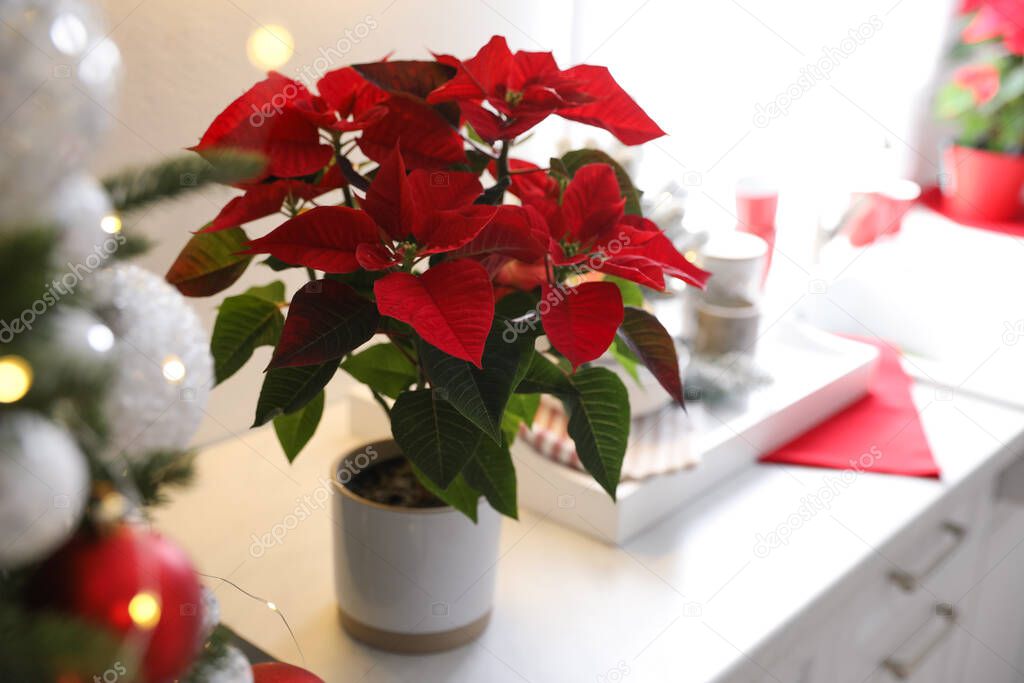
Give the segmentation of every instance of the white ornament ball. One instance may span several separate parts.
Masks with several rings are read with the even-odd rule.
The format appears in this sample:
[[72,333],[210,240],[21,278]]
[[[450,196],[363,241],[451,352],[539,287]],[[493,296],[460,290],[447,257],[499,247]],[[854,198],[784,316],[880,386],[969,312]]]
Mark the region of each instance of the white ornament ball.
[[215,666],[205,671],[204,683],[253,683],[254,679],[250,663],[242,651],[235,646],[228,645],[222,658],[217,661]]
[[112,380],[105,397],[104,412],[111,440],[109,453],[113,457],[124,456],[136,463],[152,452],[182,450],[199,425],[213,383],[213,363],[209,350],[209,339],[198,317],[183,297],[160,277],[135,265],[117,264],[96,273],[86,282],[94,310],[113,332],[116,339],[115,355],[117,362],[111,370]]
[[0,119],[4,122],[0,129],[0,215],[6,216],[20,205],[41,203],[52,190],[53,184],[70,169],[80,168],[112,118],[111,113],[121,71],[121,57],[117,47],[107,36],[105,23],[93,3],[82,0],[5,0],[0,6],[0,62],[5,66],[0,72]]
[[0,414],[0,540],[0,569],[8,570],[42,559],[58,548],[71,534],[78,525],[88,498],[89,474],[87,462],[75,442],[66,431],[41,415],[21,410]]

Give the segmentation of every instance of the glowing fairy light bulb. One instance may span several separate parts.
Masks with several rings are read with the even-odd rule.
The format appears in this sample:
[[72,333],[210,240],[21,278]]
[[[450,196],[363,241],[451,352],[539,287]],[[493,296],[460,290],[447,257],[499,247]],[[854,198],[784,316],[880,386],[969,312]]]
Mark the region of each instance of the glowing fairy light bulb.
[[87,332],[87,342],[92,349],[103,354],[113,347],[115,341],[113,333],[105,324],[98,323],[91,326]]
[[103,231],[108,234],[114,234],[119,233],[122,229],[122,220],[117,214],[108,214],[101,219],[100,226]]
[[167,381],[173,383],[177,383],[184,379],[186,372],[185,364],[176,355],[171,355],[164,359],[162,366],[162,374]]
[[246,44],[246,52],[251,63],[262,70],[270,70],[279,68],[290,60],[294,52],[294,40],[291,33],[285,28],[279,25],[272,24],[259,27],[250,34]]
[[24,397],[32,386],[33,378],[33,372],[30,364],[22,357],[15,355],[0,356],[0,403],[13,403]]
[[153,593],[147,592],[140,592],[133,597],[129,603],[128,609],[129,615],[133,623],[139,628],[145,630],[149,630],[155,627],[159,623],[161,615],[161,608],[159,600]]

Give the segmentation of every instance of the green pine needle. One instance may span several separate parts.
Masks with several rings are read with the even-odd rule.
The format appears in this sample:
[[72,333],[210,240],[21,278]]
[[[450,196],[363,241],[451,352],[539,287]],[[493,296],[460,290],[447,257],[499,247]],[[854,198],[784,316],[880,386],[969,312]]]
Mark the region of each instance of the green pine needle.
[[103,184],[110,196],[115,209],[119,212],[133,211],[157,201],[172,198],[211,183],[229,184],[252,179],[260,173],[265,165],[265,158],[259,154],[239,150],[233,151],[205,152],[203,157],[196,154],[181,155],[144,168],[127,169],[103,180]]

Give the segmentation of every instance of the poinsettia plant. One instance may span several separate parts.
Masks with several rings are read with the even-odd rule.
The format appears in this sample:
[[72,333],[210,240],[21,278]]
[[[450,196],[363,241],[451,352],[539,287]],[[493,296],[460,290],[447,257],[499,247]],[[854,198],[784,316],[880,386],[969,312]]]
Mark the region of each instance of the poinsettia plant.
[[[228,148],[254,149],[267,157],[266,169],[189,241],[166,277],[190,297],[216,294],[234,283],[256,255],[271,269],[305,268],[309,281],[288,300],[279,280],[223,300],[210,342],[219,383],[237,371],[261,344],[275,347],[257,403],[255,426],[272,421],[286,454],[292,460],[315,430],[323,409],[325,386],[340,368],[367,385],[390,418],[393,435],[424,486],[473,518],[481,494],[501,513],[516,516],[515,478],[509,448],[521,424],[531,424],[541,393],[560,399],[569,417],[568,431],[588,472],[614,497],[631,424],[627,393],[616,372],[589,364],[615,346],[617,357],[645,364],[681,407],[683,395],[675,345],[663,326],[642,307],[639,286],[664,291],[667,276],[702,287],[708,275],[681,256],[659,228],[640,214],[639,193],[621,167],[600,150],[577,150],[538,166],[510,154],[516,140],[552,114],[604,128],[629,145],[644,142],[664,134],[602,66],[559,68],[550,53],[510,51],[503,37],[494,37],[470,60],[440,55],[432,61],[384,61],[342,68],[322,75],[314,91],[275,72],[233,101],[213,122],[194,150],[205,155]],[[262,237],[250,238],[241,225],[277,213],[286,220]]]
[[938,93],[936,109],[939,117],[956,121],[959,129],[957,142],[964,146],[1011,154],[1024,154],[1024,4],[1017,0],[964,0],[960,9],[967,19],[953,54],[963,62],[954,72],[950,80]]

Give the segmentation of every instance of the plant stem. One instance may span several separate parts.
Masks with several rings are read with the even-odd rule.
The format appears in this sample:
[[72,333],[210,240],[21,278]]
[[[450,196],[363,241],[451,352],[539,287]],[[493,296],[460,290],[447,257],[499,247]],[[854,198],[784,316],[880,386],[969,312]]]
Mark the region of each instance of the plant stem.
[[389,407],[381,394],[371,387],[368,387],[370,390],[375,400],[382,408],[385,412],[390,421],[391,411]]
[[512,142],[511,140],[505,140],[500,143],[499,155],[496,161],[497,179],[499,180],[509,176],[508,157]]

